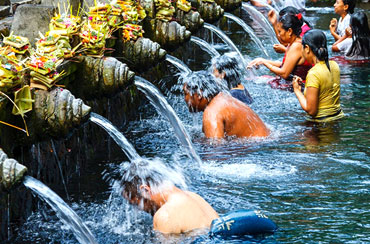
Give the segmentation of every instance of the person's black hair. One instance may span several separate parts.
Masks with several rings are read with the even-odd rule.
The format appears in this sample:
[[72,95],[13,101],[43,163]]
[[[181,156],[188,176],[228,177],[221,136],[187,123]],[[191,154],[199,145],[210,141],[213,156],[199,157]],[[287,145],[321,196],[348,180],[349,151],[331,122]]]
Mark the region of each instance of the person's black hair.
[[202,70],[200,71],[193,72],[186,76],[180,78],[182,83],[186,88],[190,94],[191,95],[196,94],[200,95],[208,100],[210,100],[218,94],[223,90],[225,89],[222,84],[216,80],[216,79],[211,73],[207,71]]
[[305,47],[305,45],[308,45],[317,58],[321,61],[325,61],[326,65],[330,71],[329,59],[327,45],[327,40],[326,36],[323,31],[315,29],[312,29],[305,33],[303,37],[302,42],[303,47]]
[[300,36],[301,32],[302,32],[302,28],[301,28],[303,24],[303,17],[299,19],[297,15],[299,14],[288,13],[284,15],[279,17],[279,22],[283,23],[282,24],[283,29],[288,30],[291,28],[293,32],[296,36]]
[[[295,15],[300,13],[303,14],[300,10],[292,6],[288,6],[280,10],[279,15],[279,17],[281,17],[285,15],[285,14],[289,14],[290,13]],[[302,19],[305,24],[307,24],[308,27],[312,28],[312,24],[305,19],[303,15],[302,18]]]
[[355,13],[354,12],[354,9],[356,5],[356,0],[343,0],[344,5],[348,5],[348,7],[347,12],[351,14]]
[[351,57],[360,56],[365,58],[369,58],[370,56],[370,32],[369,28],[367,15],[363,12],[361,11],[351,15],[350,25],[352,30],[352,44],[350,48],[346,54],[346,56]]
[[237,59],[234,57],[229,56],[225,54],[221,55],[223,56],[216,57],[212,59],[212,67],[218,70],[219,73],[223,73],[225,74],[224,79],[227,83],[229,89],[231,89],[237,87],[240,83],[241,85],[241,70],[239,69],[239,65]]

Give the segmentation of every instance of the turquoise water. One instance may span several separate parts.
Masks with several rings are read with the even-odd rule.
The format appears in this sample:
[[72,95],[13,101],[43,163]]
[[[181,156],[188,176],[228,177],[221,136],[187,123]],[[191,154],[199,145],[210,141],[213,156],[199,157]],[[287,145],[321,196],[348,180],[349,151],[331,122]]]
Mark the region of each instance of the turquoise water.
[[[362,64],[339,62],[341,70],[341,103],[346,117],[337,122],[320,126],[307,124],[295,95],[284,91],[273,90],[263,84],[250,81],[245,83],[255,101],[251,106],[272,130],[272,134],[269,138],[261,140],[228,138],[225,143],[215,144],[205,138],[201,131],[201,114],[190,115],[180,93],[164,90],[167,98],[184,123],[203,162],[201,167],[189,160],[176,139],[170,125],[165,118],[159,116],[149,103],[139,108],[140,116],[130,122],[122,132],[130,141],[141,156],[158,157],[171,166],[179,166],[186,178],[189,189],[201,195],[221,214],[235,209],[259,209],[275,221],[280,228],[276,234],[265,238],[228,241],[205,239],[205,243],[370,243],[370,207],[369,196],[370,180],[369,129],[370,98],[369,94],[370,68],[369,63]],[[109,180],[116,178],[116,169],[120,162],[125,159],[119,156],[113,156],[111,160],[96,162],[96,167],[82,173],[81,178],[76,180],[79,186],[69,186],[70,194],[73,200],[71,206],[86,223],[99,243],[191,243],[194,238],[189,235],[171,236],[164,236],[153,231],[150,216],[130,206],[119,196],[110,194]],[[18,230],[23,233],[9,243],[77,243],[72,234],[53,214],[46,206],[40,204],[40,209]],[[231,22],[221,21],[220,26],[231,38],[249,60],[260,55],[259,50],[249,46],[248,38],[238,26]],[[209,56],[188,43],[188,50],[193,47],[193,51],[179,57],[193,70],[204,69],[209,63]],[[331,18],[335,16],[331,8],[320,9],[314,8],[307,11],[308,18],[318,28],[326,29]],[[220,52],[226,51],[226,47],[221,44],[216,44]],[[267,70],[260,69],[259,74],[267,74]],[[280,59],[281,55],[272,54],[274,59]],[[214,36],[214,42],[220,41]],[[328,42],[333,43],[332,37]]]

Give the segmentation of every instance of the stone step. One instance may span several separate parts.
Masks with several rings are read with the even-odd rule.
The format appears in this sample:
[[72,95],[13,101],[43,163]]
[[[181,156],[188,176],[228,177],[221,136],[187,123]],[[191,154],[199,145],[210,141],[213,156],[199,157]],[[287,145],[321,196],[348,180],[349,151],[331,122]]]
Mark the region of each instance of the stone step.
[[10,6],[0,6],[0,18],[5,17],[7,17],[9,15],[10,11]]

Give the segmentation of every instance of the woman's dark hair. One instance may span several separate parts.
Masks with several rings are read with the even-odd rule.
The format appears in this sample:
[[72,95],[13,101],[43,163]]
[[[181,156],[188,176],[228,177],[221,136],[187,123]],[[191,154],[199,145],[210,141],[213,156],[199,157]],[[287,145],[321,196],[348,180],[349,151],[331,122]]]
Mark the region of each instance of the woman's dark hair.
[[314,30],[310,30],[303,36],[302,43],[303,47],[305,47],[305,45],[308,45],[317,58],[321,61],[325,61],[326,65],[330,71],[329,59],[327,46],[327,42],[326,35],[320,30],[312,29]]
[[213,68],[217,69],[219,73],[223,73],[225,74],[224,79],[227,83],[228,88],[231,89],[237,87],[240,83],[241,85],[241,70],[239,69],[239,65],[237,60],[235,57],[231,57],[225,54],[223,55],[212,59],[212,64]]
[[348,7],[347,12],[351,14],[355,13],[354,12],[354,9],[356,5],[356,0],[343,0],[344,5],[348,5]]
[[[296,15],[296,14],[303,13],[300,10],[292,6],[287,6],[289,7],[286,7],[280,10],[279,15],[279,17],[281,17],[285,15],[286,14],[290,14],[288,13]],[[308,22],[302,15],[302,18],[303,22],[309,26],[311,29],[312,27],[312,26],[310,22]]]
[[302,32],[302,28],[301,28],[303,24],[303,17],[299,18],[298,19],[298,14],[288,13],[284,15],[279,17],[279,22],[283,23],[282,24],[283,29],[288,30],[291,28],[293,32],[296,36],[300,36],[301,32]]
[[350,25],[352,30],[352,41],[353,39],[352,45],[346,55],[350,57],[357,56],[368,58],[370,57],[370,34],[367,15],[363,12],[361,11],[351,15]]

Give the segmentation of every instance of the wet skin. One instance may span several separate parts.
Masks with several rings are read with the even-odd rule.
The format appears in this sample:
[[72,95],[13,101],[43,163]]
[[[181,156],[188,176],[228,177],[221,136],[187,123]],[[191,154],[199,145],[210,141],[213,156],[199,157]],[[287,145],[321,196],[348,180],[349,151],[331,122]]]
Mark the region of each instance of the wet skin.
[[189,111],[196,111],[194,112],[204,111],[203,118],[203,131],[207,138],[223,138],[226,136],[249,137],[265,137],[269,135],[270,131],[259,117],[250,107],[229,95],[225,93],[220,93],[217,95],[210,101],[195,93],[191,95],[187,90],[185,86],[184,88],[185,100],[189,108]]
[[188,232],[197,229],[209,229],[212,221],[213,220],[219,217],[217,213],[202,197],[195,193],[188,191],[183,191],[175,186],[171,186],[162,190],[158,193],[153,193],[150,187],[146,185],[140,187],[141,195],[129,198],[128,199],[127,194],[122,194],[131,204],[139,206],[139,208],[153,215],[153,226],[154,230],[167,234],[178,234]]

